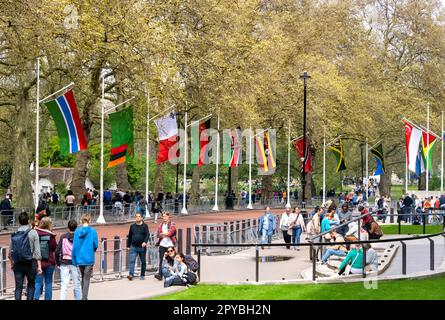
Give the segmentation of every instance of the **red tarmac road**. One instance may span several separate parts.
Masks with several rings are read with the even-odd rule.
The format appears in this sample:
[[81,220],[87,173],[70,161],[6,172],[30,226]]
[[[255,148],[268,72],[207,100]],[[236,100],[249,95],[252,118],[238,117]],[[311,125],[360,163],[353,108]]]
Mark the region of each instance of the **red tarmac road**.
[[[172,215],[172,221],[175,222],[177,228],[192,228],[196,224],[205,224],[220,223],[252,218],[257,218],[265,211],[261,210],[248,210],[244,211],[224,212],[215,213],[217,212],[176,217]],[[99,239],[103,237],[111,239],[117,236],[122,238],[127,236],[129,230],[129,226],[132,222],[127,223],[103,225],[98,225],[92,226],[97,230]],[[0,232],[0,246],[9,246],[10,242],[10,232]],[[151,233],[156,232],[157,224],[156,226],[151,218],[147,223]],[[67,232],[67,229],[56,229],[54,231],[57,240],[63,233]],[[272,212],[276,214],[283,212],[285,209],[272,209]],[[159,217],[158,224],[163,220]]]

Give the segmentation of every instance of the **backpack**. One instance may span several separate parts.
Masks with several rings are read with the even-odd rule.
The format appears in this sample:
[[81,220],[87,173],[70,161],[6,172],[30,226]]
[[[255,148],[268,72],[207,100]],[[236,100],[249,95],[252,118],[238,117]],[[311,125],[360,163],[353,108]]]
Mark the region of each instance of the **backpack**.
[[315,229],[313,221],[311,219],[311,222],[310,220],[306,226],[306,229],[308,234],[311,235],[315,234]]
[[72,252],[73,242],[71,241],[67,238],[63,238],[62,243],[62,259],[68,260],[72,260]]
[[18,231],[11,235],[11,239],[12,247],[11,249],[12,259],[14,263],[24,262],[32,260],[33,256],[28,236],[28,233],[33,229],[30,229],[26,231]]
[[194,272],[190,271],[189,271],[183,275],[183,279],[184,277],[187,281],[186,283],[190,285],[193,285],[197,283],[197,276]]
[[199,265],[197,261],[190,255],[185,255],[185,261],[184,261],[188,267],[189,267],[191,271],[195,272],[199,269]]
[[41,235],[43,236],[39,236],[40,249],[41,253],[41,257],[42,261],[44,259],[48,260],[49,259],[50,245],[50,240],[51,236],[49,235]]

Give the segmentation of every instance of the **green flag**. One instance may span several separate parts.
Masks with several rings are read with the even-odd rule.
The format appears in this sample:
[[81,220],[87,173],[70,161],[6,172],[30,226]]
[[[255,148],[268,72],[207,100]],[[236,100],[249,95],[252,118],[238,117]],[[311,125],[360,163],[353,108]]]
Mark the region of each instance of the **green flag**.
[[109,114],[109,118],[110,122],[112,139],[111,146],[111,151],[110,160],[108,166],[110,168],[124,162],[128,159],[133,158],[134,154],[133,148],[134,146],[134,137],[133,130],[134,132],[133,119],[133,110],[131,105],[129,107],[113,113]]
[[336,156],[338,163],[336,169],[337,174],[339,171],[346,170],[346,167],[344,157],[343,147],[341,141],[341,139],[338,140],[338,141],[328,147],[334,152],[335,157]]

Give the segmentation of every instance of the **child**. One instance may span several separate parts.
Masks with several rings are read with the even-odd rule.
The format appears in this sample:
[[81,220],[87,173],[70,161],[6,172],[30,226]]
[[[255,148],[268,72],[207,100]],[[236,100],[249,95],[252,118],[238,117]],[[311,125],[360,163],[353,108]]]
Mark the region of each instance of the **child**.
[[187,281],[186,274],[187,276],[188,268],[184,261],[185,257],[183,253],[178,253],[175,258],[177,262],[177,266],[174,271],[173,269],[172,271],[172,275],[166,278],[164,283],[164,287],[169,287],[173,285],[186,285]]

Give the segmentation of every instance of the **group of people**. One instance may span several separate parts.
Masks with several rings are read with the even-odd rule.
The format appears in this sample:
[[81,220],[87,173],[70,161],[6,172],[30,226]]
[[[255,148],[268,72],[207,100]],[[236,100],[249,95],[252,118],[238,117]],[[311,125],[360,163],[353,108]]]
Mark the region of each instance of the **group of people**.
[[415,194],[407,194],[400,198],[397,204],[398,219],[405,222],[410,222],[415,225],[422,224],[422,218],[426,213],[426,221],[431,222],[434,216],[434,212],[433,209],[445,209],[445,194],[442,194],[439,198],[439,196],[434,197],[432,196],[421,199]]
[[21,300],[24,280],[26,277],[27,285],[27,300],[39,300],[44,291],[44,300],[52,300],[52,294],[53,274],[56,266],[60,268],[61,286],[60,300],[66,299],[68,285],[73,279],[73,293],[76,300],[87,300],[90,280],[93,274],[94,256],[98,246],[98,238],[96,230],[90,226],[91,216],[87,214],[81,216],[81,223],[79,227],[76,220],[69,220],[68,225],[68,232],[62,235],[57,243],[56,236],[52,231],[52,221],[50,217],[45,216],[31,225],[30,218],[26,212],[22,212],[18,218],[20,226],[17,231],[11,237],[9,256],[15,279],[15,300]]

